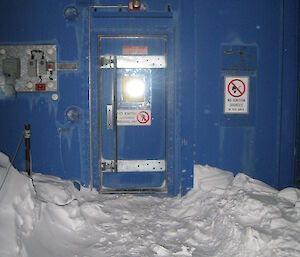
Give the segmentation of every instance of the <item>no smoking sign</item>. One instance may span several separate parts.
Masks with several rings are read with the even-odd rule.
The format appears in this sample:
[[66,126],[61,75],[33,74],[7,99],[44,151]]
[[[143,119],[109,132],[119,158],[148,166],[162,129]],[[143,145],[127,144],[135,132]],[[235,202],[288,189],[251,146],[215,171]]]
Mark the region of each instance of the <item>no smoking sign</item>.
[[118,126],[151,126],[151,109],[118,109],[117,118],[117,122]]
[[228,83],[228,91],[230,95],[236,98],[238,98],[242,96],[245,92],[246,88],[245,83],[241,80],[236,78],[232,80]]
[[150,117],[148,111],[140,111],[137,115],[137,121],[141,124],[147,124],[149,121]]
[[249,77],[244,76],[238,77],[230,76],[226,76],[224,80],[224,113],[227,114],[248,114],[249,98]]

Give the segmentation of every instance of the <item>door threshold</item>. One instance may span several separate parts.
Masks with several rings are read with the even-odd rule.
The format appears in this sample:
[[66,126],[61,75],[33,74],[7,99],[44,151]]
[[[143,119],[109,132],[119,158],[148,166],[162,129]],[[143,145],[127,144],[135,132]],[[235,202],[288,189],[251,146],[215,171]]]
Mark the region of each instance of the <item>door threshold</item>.
[[160,194],[164,193],[167,194],[167,189],[165,188],[148,188],[146,189],[103,189],[98,192],[101,194],[155,194],[159,193]]

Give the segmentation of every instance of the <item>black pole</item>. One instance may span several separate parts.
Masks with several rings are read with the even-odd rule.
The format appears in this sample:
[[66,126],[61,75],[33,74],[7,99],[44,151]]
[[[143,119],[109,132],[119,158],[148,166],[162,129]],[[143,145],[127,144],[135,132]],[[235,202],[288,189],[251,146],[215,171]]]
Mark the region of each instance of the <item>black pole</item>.
[[26,171],[31,178],[31,157],[30,150],[31,152],[30,145],[30,124],[25,124],[24,136],[25,140],[25,155],[26,167]]

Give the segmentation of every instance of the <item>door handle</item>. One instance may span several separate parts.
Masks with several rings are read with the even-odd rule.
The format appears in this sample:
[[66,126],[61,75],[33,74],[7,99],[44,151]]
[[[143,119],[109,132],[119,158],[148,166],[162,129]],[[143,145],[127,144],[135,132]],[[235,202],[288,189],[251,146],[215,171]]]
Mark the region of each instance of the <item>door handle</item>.
[[107,129],[112,129],[113,127],[113,120],[112,122],[113,116],[112,105],[107,105]]

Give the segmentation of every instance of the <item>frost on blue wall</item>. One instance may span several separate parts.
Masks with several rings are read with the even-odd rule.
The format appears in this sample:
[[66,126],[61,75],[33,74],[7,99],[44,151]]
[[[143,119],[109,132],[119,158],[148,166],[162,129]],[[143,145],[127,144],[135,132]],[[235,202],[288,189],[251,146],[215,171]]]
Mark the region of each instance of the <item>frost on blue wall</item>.
[[[1,128],[1,150],[12,156],[18,140],[25,123],[30,123],[32,130],[32,160],[33,170],[37,172],[43,172],[67,178],[78,178],[87,186],[89,182],[89,175],[87,171],[89,166],[88,135],[86,127],[88,123],[86,78],[87,66],[86,57],[88,51],[85,32],[87,13],[83,8],[78,19],[71,21],[64,19],[64,11],[67,6],[75,4],[71,1],[47,1],[43,2],[37,1],[1,1],[1,27],[0,31],[1,44],[57,44],[57,57],[59,63],[76,63],[78,67],[77,71],[65,72],[58,72],[58,100],[52,100],[52,93],[19,93],[13,98],[6,98],[1,100],[1,119],[6,121],[6,126]],[[77,122],[70,122],[65,115],[69,107],[75,107],[80,114]],[[22,147],[14,164],[20,169],[24,169],[25,162]]]
[[[298,4],[296,0],[288,3],[284,1],[230,1],[223,5],[220,1],[210,2],[204,1],[196,5],[196,25],[197,30],[196,43],[196,50],[197,56],[195,77],[196,81],[195,93],[196,110],[195,114],[196,126],[195,136],[196,150],[196,162],[205,163],[237,172],[241,171],[275,186],[282,187],[293,183],[294,162],[293,157],[295,134],[295,109],[297,86],[297,66]],[[224,97],[224,79],[225,75],[245,75],[250,77],[249,110],[249,115],[224,115],[223,111]],[[243,61],[238,63],[236,59],[224,60],[224,46],[229,46],[234,52],[236,47],[247,47],[249,52],[241,51],[239,59]]]
[[[235,0],[225,1],[149,1],[142,1],[147,8],[148,13],[140,14],[122,13],[106,14],[99,17],[92,17],[92,36],[99,32],[114,33],[122,30],[128,33],[141,33],[145,30],[158,32],[163,28],[171,35],[172,41],[170,57],[174,66],[173,74],[170,79],[174,86],[174,94],[168,100],[173,112],[168,121],[174,135],[172,139],[173,145],[169,193],[175,196],[180,190],[184,195],[193,185],[193,163],[207,164],[236,172],[242,171],[253,177],[263,180],[273,186],[282,187],[294,184],[294,157],[297,83],[298,1],[269,0],[265,1]],[[90,1],[24,1],[13,0],[0,2],[0,44],[56,44],[58,63],[76,65],[76,69],[58,71],[58,99],[53,101],[51,93],[18,93],[14,98],[0,97],[0,115],[2,122],[0,129],[0,150],[12,156],[25,123],[30,123],[32,130],[32,152],[33,170],[70,179],[77,179],[87,186],[91,183],[90,171],[92,167],[93,186],[99,187],[98,173],[97,124],[97,95],[92,95],[92,120],[89,120],[89,95],[88,91],[89,63],[89,33],[88,6]],[[250,76],[249,99],[249,113],[245,115],[224,115],[224,76]],[[23,154],[24,148],[22,148],[15,162],[17,168],[24,170],[25,162]],[[249,57],[228,58],[224,52],[230,48]],[[127,1],[117,1],[107,0],[100,3],[106,5],[120,3],[126,5]],[[90,153],[90,143],[92,143],[92,157]],[[90,138],[90,124],[93,131]],[[164,15],[170,11],[171,15]],[[97,44],[92,42],[94,48]]]

